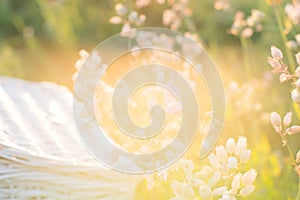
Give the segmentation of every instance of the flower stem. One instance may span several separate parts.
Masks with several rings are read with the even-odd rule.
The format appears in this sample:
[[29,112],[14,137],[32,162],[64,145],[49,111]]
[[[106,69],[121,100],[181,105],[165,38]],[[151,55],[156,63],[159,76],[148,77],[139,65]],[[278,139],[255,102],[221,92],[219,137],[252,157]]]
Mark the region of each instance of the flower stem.
[[274,4],[273,7],[275,13],[276,19],[280,32],[284,45],[290,69],[293,71],[295,70],[296,63],[291,52],[288,48],[286,44],[287,44],[288,40],[286,35],[285,32],[284,28],[284,24],[281,18],[279,9],[278,5]]
[[247,38],[240,37],[240,40],[243,51],[243,57],[245,69],[246,78],[249,79],[250,79],[251,73],[250,67],[249,54],[248,43]]
[[[296,162],[292,151],[291,148],[287,142],[287,145],[286,145],[290,155],[292,162],[292,164],[295,168],[296,166]],[[297,195],[295,199],[296,200],[300,200],[300,178],[299,176],[298,187],[297,191]]]
[[286,145],[290,155],[291,161],[292,159],[292,164],[295,165],[296,164],[295,159],[293,153],[289,144],[287,142],[287,145]]

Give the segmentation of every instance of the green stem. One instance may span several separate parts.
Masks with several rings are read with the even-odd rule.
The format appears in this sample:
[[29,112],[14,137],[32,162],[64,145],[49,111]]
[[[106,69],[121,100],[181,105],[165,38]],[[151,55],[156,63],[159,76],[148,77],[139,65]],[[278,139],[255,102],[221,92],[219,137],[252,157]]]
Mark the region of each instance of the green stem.
[[283,32],[285,32],[284,28],[284,24],[281,18],[279,9],[278,5],[274,4],[273,7],[275,13],[276,19],[280,32],[284,45],[286,54],[287,54],[287,57],[290,69],[293,71],[295,70],[296,65],[295,61],[291,52],[288,48],[286,44],[287,44],[288,40],[286,34]]
[[289,144],[287,142],[287,145],[286,145],[290,155],[291,161],[292,159],[292,163],[294,166],[296,162],[294,156],[294,155]]
[[[290,155],[292,162],[293,166],[296,166],[296,162],[292,151],[290,146],[289,145],[288,143],[287,145],[286,145]],[[298,188],[297,193],[297,198],[296,196],[295,200],[300,200],[300,178],[299,176]]]
[[246,78],[249,79],[250,79],[251,75],[250,62],[249,55],[249,51],[247,38],[240,37],[240,41],[242,46],[243,52],[243,60],[245,68]]

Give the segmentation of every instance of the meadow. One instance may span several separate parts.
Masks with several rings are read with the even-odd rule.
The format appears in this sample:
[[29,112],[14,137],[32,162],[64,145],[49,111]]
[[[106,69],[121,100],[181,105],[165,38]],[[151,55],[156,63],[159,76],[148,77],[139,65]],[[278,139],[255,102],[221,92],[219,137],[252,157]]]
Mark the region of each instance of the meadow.
[[163,27],[178,31],[196,40],[205,48],[215,63],[222,77],[226,95],[226,114],[224,127],[216,148],[206,159],[200,161],[198,147],[192,148],[176,168],[146,176],[145,180],[138,185],[136,199],[170,199],[177,200],[210,199],[232,200],[237,199],[275,199],[300,200],[300,47],[300,0],[254,0],[250,1],[230,0],[91,0],[84,1],[76,0],[0,0],[0,75],[35,81],[51,81],[64,85],[73,90],[74,81],[71,76],[76,72],[75,63],[81,57],[78,53],[82,48],[89,52],[100,42],[114,34],[137,27]]

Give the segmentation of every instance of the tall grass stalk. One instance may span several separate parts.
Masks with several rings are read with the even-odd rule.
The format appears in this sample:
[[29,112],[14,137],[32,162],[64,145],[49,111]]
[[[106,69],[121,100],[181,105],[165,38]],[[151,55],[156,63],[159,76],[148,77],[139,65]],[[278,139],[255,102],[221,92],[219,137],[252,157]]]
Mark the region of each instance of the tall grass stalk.
[[[294,155],[289,144],[288,145],[288,142],[286,146],[289,152],[292,162],[293,166],[297,167],[295,166],[297,166],[296,163],[294,156]],[[295,199],[296,200],[300,200],[300,178],[299,176],[298,187],[297,191],[297,195]]]
[[287,44],[288,40],[286,34],[285,35],[284,25],[283,21],[281,17],[281,10],[279,8],[279,4],[278,6],[275,2],[273,5],[273,9],[275,14],[276,19],[280,32],[282,40],[284,44],[285,49],[288,61],[290,69],[294,71],[295,69],[296,64],[291,51],[288,48],[286,44]]

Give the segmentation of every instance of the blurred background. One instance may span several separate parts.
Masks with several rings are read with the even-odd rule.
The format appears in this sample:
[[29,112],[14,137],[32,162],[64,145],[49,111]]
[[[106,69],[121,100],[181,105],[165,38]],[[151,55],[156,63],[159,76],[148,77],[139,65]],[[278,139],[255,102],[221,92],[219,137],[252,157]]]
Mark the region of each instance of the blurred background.
[[[191,0],[188,5],[193,9],[192,24],[188,22],[177,30],[183,32],[193,30],[217,65],[225,84],[228,97],[227,115],[225,128],[220,143],[225,141],[229,137],[247,136],[249,140],[249,147],[254,150],[250,165],[258,171],[257,191],[247,199],[287,199],[295,195],[297,188],[297,176],[286,158],[287,152],[281,146],[281,139],[274,131],[269,122],[269,113],[275,110],[282,114],[293,109],[290,99],[290,88],[286,85],[279,84],[278,77],[270,73],[271,69],[266,58],[270,55],[270,46],[275,45],[283,48],[283,44],[272,7],[262,0],[243,1],[239,0],[232,0],[230,9],[223,11],[219,11],[214,8],[214,1],[208,0]],[[0,0],[0,75],[36,81],[51,81],[67,86],[72,90],[73,85],[72,76],[75,71],[74,64],[79,57],[78,52],[82,49],[90,51],[100,42],[111,36],[120,32],[122,25],[114,25],[109,22],[110,17],[116,15],[114,5],[121,1],[109,0],[9,0]],[[262,31],[254,34],[247,42],[247,54],[251,71],[250,77],[245,76],[244,61],[245,54],[240,38],[228,33],[237,11],[242,11],[248,16],[253,8],[265,12],[264,27]],[[162,20],[162,13],[169,5],[152,4],[138,11],[148,16],[144,26],[164,27]],[[295,136],[291,142],[294,153],[299,147],[299,136]],[[123,3],[130,7],[134,6],[134,0],[124,0]],[[157,194],[166,195],[159,188]],[[295,115],[294,122],[299,124],[299,120]],[[283,4],[291,1],[283,1]]]
[[[15,0],[0,0],[0,74],[32,80],[39,81],[45,80],[54,81],[72,87],[71,77],[74,71],[73,67],[78,55],[80,49],[92,50],[97,44],[112,35],[120,32],[121,25],[113,25],[109,23],[109,18],[115,14],[114,5],[119,1],[109,0],[89,0],[85,1],[75,0],[25,0],[21,1]],[[256,0],[252,1],[233,1],[232,5],[234,5],[232,11],[225,13],[215,10],[213,1],[201,0],[203,1],[191,1],[190,6],[193,10],[193,18],[195,27],[195,31],[201,38],[214,59],[218,62],[218,66],[229,73],[234,73],[240,69],[241,61],[239,53],[239,39],[226,33],[231,26],[236,10],[242,10],[249,14],[252,8],[267,10],[265,12],[270,12],[269,6],[263,1]],[[279,35],[276,31],[275,21],[270,21],[265,30],[266,34],[258,34],[253,37],[255,45],[261,46],[261,51],[250,51],[256,58],[251,64],[254,72],[260,75],[260,72],[267,69],[262,64],[266,63],[265,59],[268,53],[269,43]],[[147,20],[144,26],[154,26],[163,27],[162,20],[162,11],[166,9],[167,5],[154,4],[139,10],[147,16]],[[178,30],[184,33],[187,28],[183,27]],[[130,0],[125,3],[134,5],[134,1]]]

